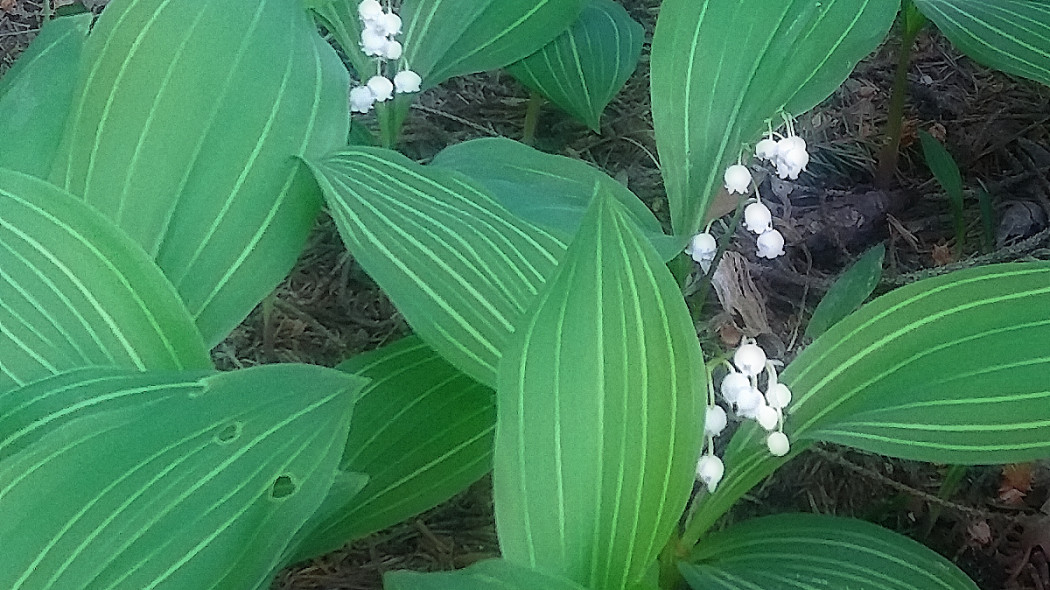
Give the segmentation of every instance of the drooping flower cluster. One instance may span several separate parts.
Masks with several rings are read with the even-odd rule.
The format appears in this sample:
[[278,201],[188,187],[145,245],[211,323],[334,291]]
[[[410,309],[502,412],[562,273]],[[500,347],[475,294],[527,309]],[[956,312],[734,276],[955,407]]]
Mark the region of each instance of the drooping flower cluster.
[[782,179],[789,179],[796,180],[809,163],[810,157],[807,150],[806,142],[800,137],[789,131],[789,135],[775,140],[776,134],[771,133],[756,146],[756,157],[770,162],[775,165],[778,176]]
[[348,95],[352,112],[367,113],[376,102],[383,102],[391,99],[394,93],[404,93],[419,92],[422,82],[420,76],[411,70],[403,68],[396,72],[392,79],[383,75],[384,61],[401,59],[404,47],[394,38],[401,33],[402,22],[399,16],[390,10],[385,10],[378,0],[362,0],[358,6],[358,15],[363,25],[361,34],[360,47],[366,55],[376,58],[377,73],[360,86],[353,88]]
[[[757,158],[771,162],[776,168],[778,176],[783,179],[796,179],[808,164],[810,159],[805,141],[795,134],[792,123],[787,120],[788,136],[783,136],[772,131],[757,144],[755,154]],[[773,259],[784,254],[785,239],[782,233],[772,227],[772,215],[768,207],[761,202],[756,190],[754,200],[744,209],[744,227],[757,235],[756,245],[757,255],[761,258]],[[695,235],[685,250],[701,267],[707,273],[717,253],[717,244],[710,232],[710,224],[705,231]],[[738,163],[728,167],[724,174],[724,186],[730,194],[747,195],[753,182],[752,172],[745,165]]]
[[[776,367],[782,363],[768,359],[764,351],[751,339],[745,338],[733,354],[732,362],[725,362],[729,370],[722,380],[719,389],[722,399],[738,418],[755,420],[767,433],[766,444],[771,454],[778,457],[786,455],[790,450],[790,443],[783,431],[784,413],[792,398],[791,389],[777,380]],[[713,492],[724,475],[725,467],[713,450],[713,439],[723,431],[728,422],[728,415],[725,409],[717,403],[713,382],[708,380],[708,405],[705,426],[706,444],[707,450],[698,463],[697,477]],[[761,387],[763,374],[765,388]]]

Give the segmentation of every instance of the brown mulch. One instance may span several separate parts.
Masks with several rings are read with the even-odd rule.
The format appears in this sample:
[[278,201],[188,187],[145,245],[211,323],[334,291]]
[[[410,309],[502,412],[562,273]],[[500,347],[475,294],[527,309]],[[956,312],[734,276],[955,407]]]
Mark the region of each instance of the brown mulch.
[[[796,124],[815,152],[809,172],[797,183],[768,183],[763,194],[776,194],[774,213],[788,240],[789,256],[750,268],[766,308],[773,334],[790,357],[804,345],[799,334],[810,310],[836,275],[866,249],[882,240],[888,244],[887,273],[880,290],[884,291],[919,277],[977,263],[1050,256],[1050,176],[1050,88],[990,71],[962,56],[940,35],[929,31],[920,36],[909,78],[909,101],[897,185],[886,192],[871,187],[892,78],[896,47],[890,42],[863,63],[838,92]],[[863,518],[916,538],[955,562],[986,590],[1050,588],[1047,559],[1050,548],[1050,472],[1043,463],[1013,468],[971,467],[954,489],[942,490],[946,467],[883,458],[828,445],[799,457],[750,494],[727,519],[801,510]],[[291,276],[212,354],[221,369],[295,360],[329,365],[402,336],[408,328],[388,300],[346,253],[329,218],[323,217]],[[490,484],[485,479],[445,505],[323,557],[282,572],[273,586],[284,590],[368,590],[380,588],[382,572],[398,569],[438,570],[462,567],[498,552],[492,519]],[[537,135],[537,148],[590,161],[623,180],[666,221],[666,211],[649,111],[647,57],[604,116],[601,135],[545,105]],[[447,145],[487,135],[521,139],[528,94],[516,81],[499,72],[457,78],[421,96],[404,133],[404,152],[423,162]],[[968,191],[986,186],[1000,218],[990,251],[981,250],[982,230],[976,204],[967,208],[967,243],[957,255],[946,200],[923,163],[916,132],[920,128],[939,138],[961,165]],[[0,74],[6,70],[39,27],[40,0],[0,0]],[[657,0],[623,0],[632,15],[652,32]],[[702,334],[706,341],[719,341],[716,334]]]

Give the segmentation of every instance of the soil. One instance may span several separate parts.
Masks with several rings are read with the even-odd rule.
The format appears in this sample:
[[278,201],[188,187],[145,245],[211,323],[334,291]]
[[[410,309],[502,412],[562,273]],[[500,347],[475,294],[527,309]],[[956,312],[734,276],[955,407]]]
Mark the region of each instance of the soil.
[[[895,37],[865,61],[835,94],[795,123],[814,153],[808,172],[796,183],[771,182],[762,188],[778,197],[773,212],[788,241],[788,256],[748,266],[758,292],[752,303],[764,311],[770,340],[790,359],[806,344],[800,336],[809,313],[833,279],[865,250],[880,241],[887,244],[887,267],[880,293],[927,275],[990,262],[1050,257],[1050,88],[988,70],[965,58],[934,30],[926,30],[918,40],[911,70],[900,164],[894,185],[885,191],[872,188],[897,50]],[[761,514],[806,511],[858,517],[909,535],[954,561],[985,590],[1050,588],[1050,469],[1044,464],[955,468],[896,460],[824,445],[797,458],[756,489],[726,518],[727,522]],[[322,217],[295,270],[277,290],[269,314],[258,308],[212,355],[223,370],[288,360],[329,365],[403,336],[409,328],[387,299],[346,253],[330,219]],[[283,590],[360,590],[381,588],[381,574],[394,569],[440,570],[460,567],[497,554],[489,481],[483,480],[445,505],[320,558],[282,572],[273,586]],[[628,184],[663,220],[667,217],[649,111],[647,43],[639,69],[604,114],[601,134],[595,134],[549,105],[543,108],[536,147],[592,162]],[[424,162],[447,145],[486,135],[521,139],[528,94],[514,79],[499,72],[460,77],[421,95],[403,135],[405,154]],[[975,200],[966,208],[966,244],[956,245],[946,198],[923,163],[915,131],[924,129],[942,141],[961,166],[969,195],[984,186],[994,202],[995,226],[985,229]],[[0,0],[0,74],[36,34],[42,0]],[[722,314],[698,327],[703,340],[711,343],[749,329],[739,316]],[[658,0],[621,0],[651,36]],[[713,296],[705,303],[713,314],[721,309]],[[754,248],[741,232],[740,249]],[[944,484],[948,476],[960,476],[957,484]]]

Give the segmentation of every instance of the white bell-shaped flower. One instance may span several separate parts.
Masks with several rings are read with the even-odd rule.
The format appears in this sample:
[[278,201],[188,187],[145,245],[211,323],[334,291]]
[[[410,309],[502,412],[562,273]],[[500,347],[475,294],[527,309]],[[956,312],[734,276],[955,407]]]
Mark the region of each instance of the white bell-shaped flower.
[[782,139],[776,143],[776,157],[782,158],[789,152],[793,150],[799,150],[806,151],[807,145],[803,138],[796,135],[792,135]]
[[728,421],[727,414],[723,408],[718,405],[707,406],[705,421],[705,434],[711,436],[716,436],[720,435],[727,425]]
[[717,456],[711,455],[704,455],[699,461],[697,467],[697,476],[706,486],[709,492],[714,492],[723,477],[725,469],[723,463]]
[[792,398],[792,394],[789,388],[782,383],[773,383],[768,389],[766,393],[766,399],[769,406],[780,409],[786,408],[790,403]]
[[383,55],[387,48],[388,40],[382,33],[373,28],[366,27],[362,30],[360,46],[365,55],[375,57],[379,57]]
[[391,36],[400,34],[402,29],[402,20],[398,15],[391,12],[392,13],[383,13],[377,22],[377,27],[384,35]]
[[717,252],[717,243],[714,237],[705,231],[694,236],[685,251],[698,263],[709,262],[714,258]]
[[388,40],[385,45],[382,53],[382,57],[389,60],[396,60],[400,58],[403,52],[402,44],[394,40]]
[[728,167],[724,174],[725,187],[731,194],[734,193],[746,194],[749,190],[752,180],[752,176],[747,167],[740,164],[736,164]]
[[784,254],[784,250],[785,240],[781,232],[775,229],[770,229],[759,236],[756,241],[757,249],[757,256],[764,258],[773,259]]
[[775,456],[780,457],[787,455],[790,450],[790,443],[788,437],[782,432],[771,432],[767,438],[767,446],[771,454]]
[[767,206],[760,202],[755,202],[745,206],[744,215],[744,224],[745,228],[754,233],[759,235],[772,228],[772,215]]
[[381,3],[377,0],[362,0],[358,6],[358,12],[359,18],[367,24],[377,22],[381,19],[384,13]]
[[749,376],[757,376],[765,369],[767,358],[765,353],[762,348],[752,342],[745,343],[738,347],[734,354],[733,363],[740,372]]
[[740,393],[737,399],[736,406],[737,413],[741,418],[753,419],[757,417],[757,413],[760,408],[765,406],[765,401],[761,391],[756,388],[752,387],[747,390]]
[[755,416],[756,420],[762,428],[768,431],[772,431],[777,428],[779,421],[779,415],[776,410],[768,405],[760,405],[755,412]]
[[720,391],[723,398],[728,403],[735,404],[739,398],[740,394],[751,389],[751,383],[747,376],[742,373],[736,372],[729,372],[723,379],[720,386]]
[[350,108],[352,112],[367,113],[372,107],[375,101],[375,97],[371,90],[366,86],[358,86],[349,91],[349,97]]
[[408,93],[419,92],[421,85],[421,79],[419,75],[413,71],[409,70],[402,70],[395,75],[394,80],[395,89],[397,93]]
[[377,102],[383,102],[390,99],[393,94],[394,86],[392,81],[385,77],[377,74],[368,80],[367,85],[374,95]]
[[777,142],[771,138],[766,138],[758,142],[755,153],[756,157],[766,160],[772,160],[776,157],[777,151]]
[[808,152],[801,149],[793,149],[785,154],[777,160],[777,174],[782,179],[790,179],[795,180],[808,164],[809,160]]
[[799,175],[808,165],[809,159],[806,142],[800,137],[796,135],[792,135],[777,142],[776,148],[776,154],[773,160],[776,165],[778,176],[782,179],[797,179]]

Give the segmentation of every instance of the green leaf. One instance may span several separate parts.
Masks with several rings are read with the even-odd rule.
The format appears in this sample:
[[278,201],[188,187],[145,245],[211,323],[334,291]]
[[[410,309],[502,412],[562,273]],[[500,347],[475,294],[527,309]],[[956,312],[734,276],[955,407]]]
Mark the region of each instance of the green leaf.
[[359,1],[351,0],[303,0],[306,7],[313,11],[324,27],[332,36],[339,47],[343,50],[359,79],[364,82],[375,73],[376,65],[375,58],[365,55],[360,44],[363,25],[358,17],[358,9]]
[[352,148],[309,163],[326,196],[344,241],[356,260],[384,290],[417,333],[452,364],[482,384],[495,386],[497,364],[517,319],[531,303],[565,251],[565,244],[553,234],[518,219],[478,186],[455,172],[418,165],[393,151],[371,148]]
[[991,265],[918,281],[876,299],[832,327],[806,349],[779,376],[795,395],[784,427],[793,444],[790,457],[774,458],[766,451],[764,431],[752,424],[741,428],[735,434],[723,458],[727,475],[716,491],[701,504],[695,529],[705,531],[744,493],[815,441],[828,441],[894,457],[950,464],[997,464],[1032,460],[1050,455],[1050,391],[1046,377],[1050,369],[1050,318],[1050,263]]
[[569,580],[548,575],[498,559],[479,562],[466,569],[452,572],[422,573],[402,570],[390,572],[383,576],[385,590],[577,590],[585,590],[583,587]]
[[351,406],[364,381],[330,369],[288,363],[219,374],[160,372],[143,373],[101,368],[61,375],[0,396],[0,448],[15,451],[0,454],[0,584],[4,589],[205,588],[252,589],[269,581],[289,540],[319,505],[330,488],[348,429]]
[[[567,29],[579,15],[587,0],[405,0],[398,12],[403,21],[403,32],[398,39],[404,46],[404,54],[397,64],[398,69],[409,68],[421,76],[424,89],[436,86],[451,77],[501,68],[534,53]],[[307,0],[306,5],[316,13],[347,54],[354,67],[363,78],[373,74],[375,60],[366,56],[359,47],[362,25],[358,17],[358,0]]]
[[675,280],[616,200],[604,194],[592,206],[558,270],[521,324],[501,366],[497,399],[498,419],[495,447],[494,488],[497,527],[503,556],[510,561],[574,580],[592,590],[622,589],[641,580],[670,536],[692,489],[701,442],[706,374],[695,330]]
[[60,142],[69,108],[72,100],[81,51],[91,20],[91,14],[49,20],[34,40],[0,82],[0,146],[0,166],[40,177],[47,177]]
[[414,335],[372,352],[356,356],[339,365],[339,369],[371,380],[356,407],[340,468],[348,472],[365,474],[369,480],[362,490],[339,494],[327,516],[315,516],[309,542],[298,552],[301,559],[340,547],[344,543],[390,526],[444,502],[479,479],[491,469],[495,408],[494,391],[474,381],[447,363]]
[[917,282],[883,296],[830,329],[792,362],[781,377],[796,394],[787,427],[793,436],[839,443],[896,457],[951,464],[981,464],[1019,462],[1044,457],[1050,453],[1050,389],[1046,379],[1050,365],[1050,263],[992,265]]
[[693,235],[700,226],[708,205],[720,186],[726,166],[735,161],[746,143],[756,141],[770,119],[777,118],[780,111],[799,116],[832,93],[850,73],[858,61],[877,48],[892,24],[900,5],[899,0],[792,0],[780,3],[763,0],[737,0],[724,3],[712,0],[663,0],[652,44],[651,73],[652,108],[657,142],[674,230],[676,234]]
[[684,246],[679,239],[665,234],[661,225],[652,212],[632,191],[594,166],[577,159],[544,153],[518,142],[504,138],[482,138],[452,145],[439,152],[431,162],[431,166],[453,170],[463,174],[480,185],[513,214],[553,232],[568,243],[576,233],[583,217],[595,194],[596,184],[624,205],[628,214],[657,249],[663,259],[667,260],[681,253]]
[[956,249],[961,250],[965,241],[966,227],[964,216],[964,204],[963,181],[957,164],[944,146],[924,130],[919,130],[919,136],[923,150],[925,161],[939,183],[947,194],[953,220],[956,240]]
[[400,14],[404,21],[404,53],[402,62],[422,76],[425,87],[431,87],[455,76],[501,68],[534,53],[567,29],[579,16],[587,0],[405,0]]
[[831,286],[816,308],[805,331],[805,335],[810,338],[816,338],[861,306],[877,286],[882,274],[882,265],[885,253],[885,245],[879,244],[866,252]]
[[107,219],[75,197],[40,179],[0,168],[0,300],[0,392],[73,368],[90,365],[115,366],[139,369],[211,368],[210,358],[199,333],[174,289],[149,257]]
[[507,67],[508,72],[528,87],[538,92],[596,132],[600,132],[600,117],[606,106],[620,90],[637,66],[644,38],[643,26],[631,18],[622,5],[610,0],[589,0],[584,6],[583,12],[570,29],[532,55]]
[[299,0],[268,0],[245,5],[225,0],[118,0],[109,4],[89,37],[61,155],[51,179],[104,213],[153,255],[181,295],[209,345],[222,340],[293,267],[320,207],[319,192],[296,157],[322,154],[347,142],[347,73],[333,49],[321,39]]
[[1050,85],[1050,3],[1046,0],[998,0],[991,2],[984,0],[914,0],[916,5],[948,38],[957,47],[976,61],[999,70]]
[[1002,463],[1043,457],[1049,451],[1050,414],[1044,401],[1050,394],[1044,382],[1050,353],[1042,343],[1050,336],[1050,323],[1044,312],[1050,300],[1050,266],[1039,264],[998,266],[954,273],[952,280],[929,280],[919,289],[902,288],[840,324],[799,357],[783,378],[802,394],[794,409],[796,428],[810,438],[839,442],[889,455],[945,463]]
[[785,514],[750,520],[707,536],[694,551],[691,560],[696,563],[680,563],[680,570],[691,587],[697,590],[781,590],[785,588],[848,588],[852,590],[976,590],[977,586],[951,562],[911,539],[866,522],[838,517],[808,514]]

